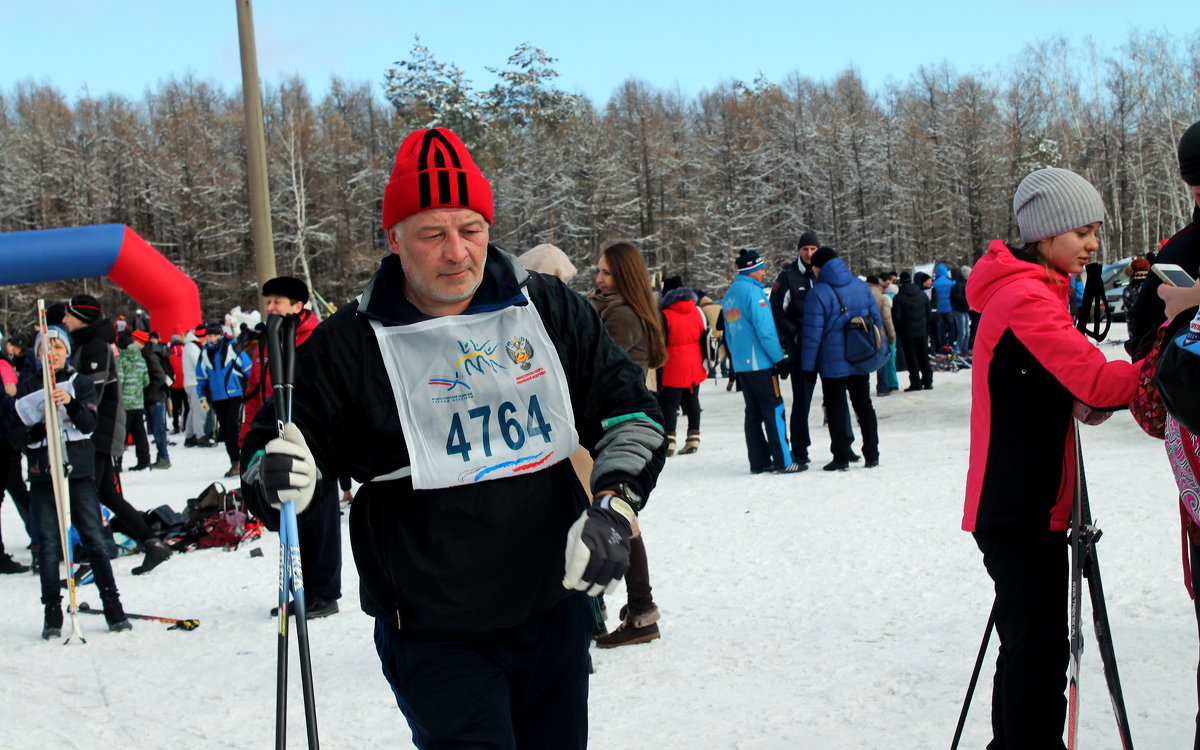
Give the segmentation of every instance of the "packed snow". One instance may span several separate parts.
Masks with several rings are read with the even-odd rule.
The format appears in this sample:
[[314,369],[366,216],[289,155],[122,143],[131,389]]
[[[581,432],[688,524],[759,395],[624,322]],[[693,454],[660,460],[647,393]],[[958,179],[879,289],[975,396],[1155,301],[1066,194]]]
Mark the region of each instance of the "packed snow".
[[[741,750],[852,748],[935,748],[949,745],[992,600],[991,586],[972,538],[959,529],[967,458],[970,373],[935,373],[935,390],[875,398],[881,433],[881,467],[824,473],[828,444],[817,401],[809,418],[814,431],[813,468],[799,475],[749,475],[743,439],[741,394],[709,379],[702,388],[702,446],[697,454],[670,458],[642,519],[663,638],[647,644],[593,651],[596,672],[591,680],[590,731],[593,748],[737,748]],[[100,617],[80,616],[87,644],[42,641],[38,578],[28,574],[0,576],[0,693],[6,719],[0,723],[0,748],[263,748],[273,744],[276,646],[277,536],[269,534],[234,551],[208,550],[177,555],[145,577],[130,575],[141,555],[114,560],[118,584],[128,612],[200,619],[201,627],[185,633],[156,622],[136,621],[131,633],[109,634]],[[1133,738],[1140,748],[1190,747],[1195,726],[1197,625],[1182,579],[1178,503],[1164,451],[1123,413],[1083,433],[1093,512],[1104,533],[1099,555]],[[341,613],[309,623],[321,742],[324,748],[411,747],[410,734],[380,671],[372,640],[372,621],[357,608],[357,576],[346,539]],[[144,510],[166,503],[178,510],[228,467],[222,448],[183,448],[177,435],[171,470],[124,474],[127,497]],[[1085,602],[1087,644],[1082,669],[1079,748],[1120,748]],[[988,711],[996,642],[993,638],[961,746],[981,749],[990,737]],[[288,746],[304,747],[304,720],[293,637]],[[19,561],[30,562],[23,530],[10,500],[2,505],[4,544]],[[84,586],[79,599],[100,606],[93,586]],[[608,600],[612,628],[624,592]],[[1119,346],[1104,344],[1109,358],[1123,356]]]

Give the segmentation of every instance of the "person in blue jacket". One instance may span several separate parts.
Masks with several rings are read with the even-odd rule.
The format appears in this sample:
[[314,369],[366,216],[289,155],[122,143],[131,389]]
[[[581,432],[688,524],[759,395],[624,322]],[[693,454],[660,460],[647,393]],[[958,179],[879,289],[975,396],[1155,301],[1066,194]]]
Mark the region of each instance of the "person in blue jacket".
[[937,353],[941,353],[947,345],[953,347],[957,338],[957,330],[954,316],[951,295],[956,283],[945,264],[941,262],[935,266],[932,286],[936,293],[936,309]]
[[786,358],[780,343],[772,312],[764,287],[767,269],[756,251],[741,249],[735,262],[738,273],[722,301],[726,343],[745,403],[745,432],[751,472],[757,474],[766,472],[793,473],[804,471],[808,464],[794,462],[786,436],[785,411],[778,378],[787,372]]
[[[847,428],[846,398],[848,394],[862,433],[862,453],[867,469],[879,466],[879,453],[877,420],[870,397],[870,373],[876,370],[883,360],[865,363],[861,368],[847,361],[845,350],[846,325],[852,317],[862,316],[879,330],[882,322],[878,306],[867,284],[853,275],[845,264],[830,247],[822,247],[813,255],[812,264],[818,278],[807,296],[805,304],[801,366],[807,377],[814,378],[820,375],[833,456],[833,460],[822,468],[826,471],[845,471],[851,460],[851,441]],[[886,342],[882,351],[888,352]]]
[[252,368],[252,363],[249,357],[232,338],[225,336],[220,322],[206,326],[206,343],[196,364],[197,390],[200,397],[201,408],[206,411],[213,409],[219,422],[220,438],[224,442],[231,466],[224,476],[235,477],[240,475],[239,451],[240,413],[246,382]]

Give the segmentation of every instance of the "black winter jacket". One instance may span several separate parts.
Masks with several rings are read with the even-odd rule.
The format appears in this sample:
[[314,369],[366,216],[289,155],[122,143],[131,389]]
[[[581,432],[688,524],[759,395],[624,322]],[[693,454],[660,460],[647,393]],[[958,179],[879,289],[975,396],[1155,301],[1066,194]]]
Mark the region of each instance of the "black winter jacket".
[[803,327],[804,309],[807,294],[815,282],[815,275],[810,267],[806,266],[798,259],[785,266],[775,281],[770,294],[770,302],[776,326],[781,339],[785,344],[789,356],[799,362]]
[[[75,396],[65,407],[68,416],[80,432],[87,434],[94,432],[98,423],[98,396],[92,379],[75,372],[71,366],[67,365],[56,373],[56,383],[63,383],[74,377]],[[28,427],[23,426],[28,468],[29,482],[50,482],[48,452],[45,442],[47,435],[44,421]],[[87,438],[67,442],[67,458],[70,465],[69,478],[92,478],[95,473],[95,452],[92,439]],[[43,389],[41,373],[27,373],[18,384],[16,399]],[[38,443],[39,447],[31,448],[27,445]]]
[[892,315],[897,337],[900,340],[925,337],[932,307],[930,299],[926,296],[923,289],[915,283],[910,282],[901,286],[893,301]]
[[[1147,275],[1138,294],[1137,300],[1132,309],[1126,310],[1129,337],[1125,344],[1126,350],[1135,361],[1145,356],[1153,342],[1158,328],[1165,320],[1165,304],[1156,292],[1161,281],[1154,273]],[[1200,277],[1200,205],[1194,209],[1191,222],[1168,241],[1157,255],[1155,263],[1178,264],[1194,278]]]
[[[362,296],[321,323],[297,350],[293,418],[305,436],[324,479],[314,495],[318,503],[341,471],[364,483],[353,501],[350,518],[352,547],[360,578],[360,601],[365,612],[397,627],[424,632],[479,634],[516,626],[573,594],[562,587],[567,531],[590,501],[567,459],[546,469],[522,475],[437,490],[414,490],[410,478],[370,481],[408,466],[409,458],[394,396],[370,319],[398,326],[427,318],[403,298],[403,276],[397,256],[386,256]],[[582,297],[551,276],[527,273],[510,254],[489,246],[483,281],[472,302],[472,311],[525,303],[523,293],[531,296],[564,367],[581,444],[598,457],[592,485],[599,490],[623,482],[647,498],[665,461],[660,412],[639,368],[613,342],[597,314]],[[250,467],[257,453],[276,434],[274,397],[261,408],[243,444],[242,467]],[[659,435],[655,446],[630,445],[617,425],[602,426],[602,420],[640,413],[648,415]],[[243,490],[254,513],[276,524],[278,515],[265,505],[252,484],[243,483]],[[460,316],[463,330],[469,332],[470,310]],[[625,462],[601,461],[616,454],[628,457]]]
[[96,452],[109,456],[120,456],[125,449],[126,427],[122,388],[116,361],[112,351],[116,336],[115,327],[109,319],[100,319],[71,333],[72,345],[71,364],[78,373],[92,377],[98,395],[98,422],[92,439]]

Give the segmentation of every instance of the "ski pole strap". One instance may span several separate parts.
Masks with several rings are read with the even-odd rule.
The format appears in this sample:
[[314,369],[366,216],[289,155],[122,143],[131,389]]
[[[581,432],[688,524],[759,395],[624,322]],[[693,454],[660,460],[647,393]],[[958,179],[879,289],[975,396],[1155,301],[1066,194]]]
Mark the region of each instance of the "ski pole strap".
[[1097,263],[1090,263],[1085,266],[1085,282],[1083,299],[1077,312],[1076,326],[1079,331],[1098,342],[1103,341],[1106,337],[1111,324],[1111,313],[1105,301],[1105,292],[1102,279],[1102,266]]

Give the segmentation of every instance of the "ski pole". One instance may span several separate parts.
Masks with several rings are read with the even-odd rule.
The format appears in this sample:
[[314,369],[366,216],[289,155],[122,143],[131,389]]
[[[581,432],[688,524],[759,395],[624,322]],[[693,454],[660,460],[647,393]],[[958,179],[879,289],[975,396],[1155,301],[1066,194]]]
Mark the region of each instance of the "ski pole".
[[42,370],[44,421],[48,463],[60,534],[60,543],[67,574],[68,606],[72,634],[64,641],[64,645],[77,635],[81,643],[86,642],[79,625],[73,566],[73,550],[70,543],[69,533],[71,520],[68,455],[58,406],[51,397],[56,386],[56,375],[50,356],[50,339],[44,299],[38,299],[37,306],[42,345],[39,354]]
[[1069,646],[1070,650],[1070,662],[1068,691],[1067,746],[1069,750],[1076,750],[1078,716],[1078,701],[1080,665],[1084,641],[1082,633],[1082,571],[1084,551],[1083,546],[1083,512],[1081,448],[1077,421],[1072,421],[1071,428],[1074,434],[1075,456],[1075,483],[1070,535],[1071,555]]
[[[125,612],[126,618],[160,622],[171,624],[170,629],[186,630],[188,631],[196,629],[201,625],[199,619],[182,619]],[[79,604],[79,611],[88,614],[93,614],[98,615],[103,614],[102,610],[92,609],[88,602],[83,602]]]
[[[288,547],[287,530],[281,508],[279,531],[280,543],[278,581],[278,619],[276,705],[276,750],[283,750],[286,746],[287,682],[288,662],[288,624],[287,620],[288,588]],[[284,435],[283,397],[280,333],[282,318],[271,314],[266,321],[266,332],[268,348],[268,362],[274,391],[277,422],[277,431],[280,436]],[[290,501],[282,505],[292,506]]]
[[957,750],[973,696],[974,692],[995,623],[996,605],[994,600],[977,657],[964,699],[963,705],[952,742],[951,750]]
[[[311,657],[295,507],[293,501],[284,501],[280,508],[280,632],[277,657],[277,711],[276,748],[282,750],[286,740],[286,679],[288,655],[287,638],[287,601],[290,592],[295,615],[308,744],[310,750],[319,748],[316,719],[315,696],[312,681]],[[268,318],[267,327],[269,362],[276,402],[277,427],[281,437],[284,431],[284,425],[292,419],[292,385],[294,378],[295,334],[298,318],[294,314],[283,317],[273,315]]]
[[1077,453],[1079,492],[1081,497],[1081,525],[1084,533],[1081,539],[1083,546],[1082,575],[1087,579],[1092,609],[1094,630],[1106,681],[1123,750],[1133,750],[1130,726],[1117,666],[1115,653],[1103,590],[1096,545],[1103,533],[1092,522],[1085,472],[1077,435]]

